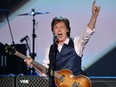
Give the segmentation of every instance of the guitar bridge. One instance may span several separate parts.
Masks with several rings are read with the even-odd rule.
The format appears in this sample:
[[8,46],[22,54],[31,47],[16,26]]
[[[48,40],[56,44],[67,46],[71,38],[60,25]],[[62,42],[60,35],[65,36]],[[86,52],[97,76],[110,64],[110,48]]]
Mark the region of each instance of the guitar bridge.
[[73,87],[80,87],[79,84],[80,83],[74,82],[72,86]]

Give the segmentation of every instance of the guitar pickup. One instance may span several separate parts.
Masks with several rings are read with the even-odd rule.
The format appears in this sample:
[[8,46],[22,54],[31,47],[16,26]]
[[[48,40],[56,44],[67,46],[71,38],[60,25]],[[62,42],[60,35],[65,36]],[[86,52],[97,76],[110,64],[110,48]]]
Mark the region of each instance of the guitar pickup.
[[82,87],[78,85],[80,84],[75,81],[72,86],[73,87]]
[[62,75],[59,80],[62,82],[64,81],[65,77],[65,75]]

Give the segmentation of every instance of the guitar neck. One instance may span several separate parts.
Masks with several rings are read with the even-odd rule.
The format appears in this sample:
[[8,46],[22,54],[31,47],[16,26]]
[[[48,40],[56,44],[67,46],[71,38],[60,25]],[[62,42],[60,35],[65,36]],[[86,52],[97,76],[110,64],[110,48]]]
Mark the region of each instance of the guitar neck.
[[41,64],[35,61],[32,61],[32,65],[36,67],[37,68],[44,70],[48,69],[47,68]]
[[[36,68],[40,70],[41,69],[42,70],[46,70],[47,68],[41,64],[33,60],[31,64],[36,67]],[[16,50],[15,55],[17,55],[19,57],[23,59],[27,59],[28,57],[17,51]]]
[[[33,60],[31,64],[41,71],[46,71],[47,68],[41,64]],[[15,55],[16,55],[21,58],[23,59],[27,59],[28,57],[17,51],[16,50]],[[60,75],[55,71],[53,75],[55,77],[60,79],[61,75]]]
[[27,59],[28,57],[17,51],[16,50],[15,55],[23,59]]

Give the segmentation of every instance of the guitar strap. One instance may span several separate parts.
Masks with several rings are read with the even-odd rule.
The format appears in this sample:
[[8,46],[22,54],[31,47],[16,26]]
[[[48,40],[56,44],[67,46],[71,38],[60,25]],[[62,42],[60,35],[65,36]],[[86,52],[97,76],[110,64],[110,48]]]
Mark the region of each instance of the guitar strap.
[[54,78],[51,74],[52,71],[54,73],[55,68],[56,64],[56,60],[57,48],[57,44],[52,44],[50,47],[49,58],[50,62],[48,71],[49,81],[49,85],[50,87],[54,87],[55,86],[54,79]]

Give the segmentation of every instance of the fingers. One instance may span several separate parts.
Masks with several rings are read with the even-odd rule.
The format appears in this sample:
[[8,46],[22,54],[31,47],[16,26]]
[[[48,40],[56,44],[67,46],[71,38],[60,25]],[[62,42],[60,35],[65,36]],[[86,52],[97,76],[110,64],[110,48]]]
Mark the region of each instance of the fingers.
[[93,8],[95,5],[96,1],[94,0],[92,6]]
[[23,61],[26,62],[32,59],[31,57],[27,58]]
[[30,56],[29,58],[25,59],[24,61],[27,65],[32,66],[32,64],[31,64],[33,60]]
[[96,6],[95,9],[96,12],[99,12],[100,9],[101,8]]
[[99,12],[100,11],[100,7],[99,7],[95,5],[96,3],[96,1],[94,0],[92,6],[92,10],[96,12]]

